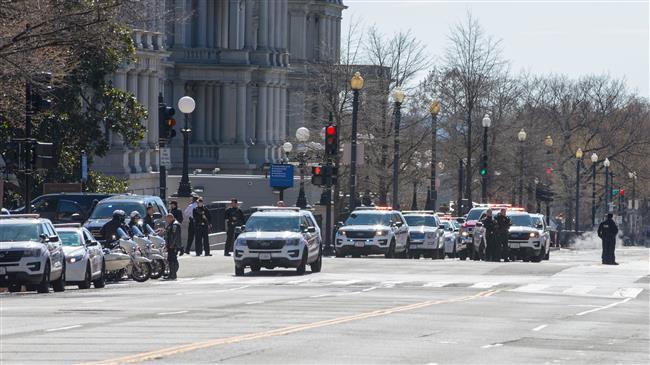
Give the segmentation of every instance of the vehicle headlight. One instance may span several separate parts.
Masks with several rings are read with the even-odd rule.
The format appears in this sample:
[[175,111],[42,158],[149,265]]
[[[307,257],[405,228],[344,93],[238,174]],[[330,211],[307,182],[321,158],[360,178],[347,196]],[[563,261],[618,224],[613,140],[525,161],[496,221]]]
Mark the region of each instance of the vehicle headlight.
[[246,240],[242,239],[237,239],[235,242],[235,246],[246,246]]
[[383,236],[388,234],[388,232],[383,230],[377,230],[375,233],[376,236]]
[[470,236],[469,235],[469,233],[465,231],[464,230],[461,234],[461,236],[466,237]]
[[82,260],[83,258],[83,254],[78,254],[80,255],[71,256],[73,257],[68,257],[68,262],[70,263],[74,263]]
[[25,257],[37,257],[41,255],[41,249],[37,248],[34,248],[30,249],[24,250],[23,255]]
[[345,237],[347,234],[347,232],[343,230],[339,230],[338,233],[340,235]]
[[289,239],[291,240],[287,240],[287,246],[298,246],[300,243],[300,239]]
[[539,237],[539,233],[537,232],[531,232],[530,235],[531,238],[535,238]]
[[427,232],[425,236],[426,236],[427,239],[433,239],[435,235],[435,233],[431,232]]

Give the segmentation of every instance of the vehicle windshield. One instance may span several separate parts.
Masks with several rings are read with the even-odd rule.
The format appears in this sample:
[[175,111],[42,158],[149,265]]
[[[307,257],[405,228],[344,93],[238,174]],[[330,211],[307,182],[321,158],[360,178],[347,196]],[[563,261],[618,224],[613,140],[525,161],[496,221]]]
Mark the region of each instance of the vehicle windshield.
[[534,227],[533,222],[530,216],[526,214],[520,214],[518,215],[510,215],[509,218],[511,219],[512,223],[513,226],[517,226]]
[[533,221],[533,225],[537,227],[538,226],[542,225],[543,227],[543,221],[542,217],[531,217],[532,221]]
[[451,223],[454,227],[454,229],[460,229],[460,225],[461,227],[460,223],[456,221],[452,221]]
[[467,216],[467,221],[478,220],[482,214],[483,213],[488,209],[486,208],[474,208],[470,210]]
[[38,224],[32,223],[12,223],[8,224],[4,224],[0,225],[0,242],[34,241],[39,242],[41,240],[39,236]]
[[298,216],[272,216],[252,215],[246,223],[245,230],[249,232],[259,231],[266,232],[300,232],[300,220]]
[[82,242],[80,236],[77,232],[73,231],[58,231],[58,234],[64,246],[81,246]]
[[390,214],[364,213],[355,213],[353,212],[348,218],[345,222],[346,225],[382,225],[386,226],[390,225]]
[[407,215],[403,217],[406,219],[408,225],[411,226],[424,226],[435,227],[437,226],[436,221],[434,216],[430,215]]
[[129,214],[133,211],[138,211],[142,217],[145,215],[144,205],[136,202],[108,202],[102,203],[100,202],[95,208],[91,216],[91,219],[101,219],[112,218],[113,212],[116,210],[121,210]]
[[445,230],[449,230],[448,229],[453,227],[453,225],[448,221],[442,221],[441,224],[443,225]]

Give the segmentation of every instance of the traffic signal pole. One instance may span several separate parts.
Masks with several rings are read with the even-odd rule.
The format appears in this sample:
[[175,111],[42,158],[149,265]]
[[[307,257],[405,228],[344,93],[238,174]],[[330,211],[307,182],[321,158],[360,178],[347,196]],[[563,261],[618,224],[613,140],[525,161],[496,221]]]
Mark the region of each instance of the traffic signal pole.
[[32,83],[29,81],[26,82],[26,102],[25,137],[25,142],[22,144],[24,152],[24,191],[25,213],[31,213],[31,175],[32,171],[31,166],[31,151],[30,144],[31,146],[32,123],[32,115],[33,111],[32,102],[33,99],[32,94]]
[[[166,166],[161,163],[159,165],[159,187],[160,185],[159,194],[161,199],[166,205],[166,179],[167,177]],[[162,120],[164,116],[160,114],[160,113],[164,108],[162,92],[158,96],[159,107],[159,157],[159,161],[161,161],[160,157],[161,149],[167,147],[165,136],[160,135],[161,129],[161,123],[166,122]]]

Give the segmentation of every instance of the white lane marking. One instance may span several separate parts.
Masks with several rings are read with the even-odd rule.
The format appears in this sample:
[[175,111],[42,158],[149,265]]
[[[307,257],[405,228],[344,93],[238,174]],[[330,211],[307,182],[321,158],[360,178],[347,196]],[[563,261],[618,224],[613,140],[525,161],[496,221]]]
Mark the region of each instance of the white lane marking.
[[363,289],[362,292],[367,292],[377,289],[377,287],[368,287],[370,288]]
[[585,307],[592,308],[601,307],[597,305],[580,304],[576,304],[574,305],[567,305],[570,307]]
[[250,285],[244,285],[244,286],[232,288],[221,290],[222,291],[234,291],[244,289],[250,287]]
[[614,297],[623,298],[636,298],[643,290],[643,288],[619,288],[613,295]]
[[294,280],[286,282],[286,284],[291,285],[295,285],[300,284],[306,282],[307,282],[311,279],[300,279],[298,280]]
[[491,287],[499,285],[501,283],[491,282],[479,282],[469,287],[471,288],[475,288],[484,289],[491,288]]
[[384,288],[392,288],[396,285],[403,283],[405,282],[403,281],[387,281],[382,283]]
[[250,302],[246,302],[245,304],[247,305],[262,304],[265,302],[263,301],[252,301]]
[[106,300],[102,300],[96,299],[98,300],[90,300],[82,302],[84,304],[100,303],[105,301]]
[[598,311],[614,307],[614,306],[625,303],[633,299],[634,298],[627,298],[621,301],[609,304],[610,305],[603,306],[589,310],[576,314],[576,316],[581,316]]
[[563,294],[578,295],[585,295],[596,288],[596,286],[573,286],[563,291]]
[[440,288],[445,286],[446,285],[451,284],[448,282],[431,282],[423,285],[423,287],[431,287]]
[[547,324],[543,324],[545,325],[541,325],[532,329],[532,331],[540,331],[548,326]]
[[78,328],[82,327],[82,325],[70,325],[72,326],[58,327],[60,328],[48,329],[44,331],[46,332],[53,332],[67,330],[71,329]]
[[549,287],[549,285],[539,284],[528,284],[514,289],[513,291],[528,292],[536,292],[541,291]]
[[496,347],[500,347],[504,345],[500,343],[495,343],[497,344],[492,344],[481,346],[482,349],[486,349]]
[[363,292],[361,291],[355,291],[353,292],[346,292],[337,294],[336,296],[342,296],[351,295],[360,294]]
[[320,298],[332,295],[330,294],[318,294],[320,295],[315,295],[309,297],[311,298]]
[[359,282],[362,280],[348,280],[344,281],[334,281],[329,284],[329,285],[333,286],[337,285],[344,286],[351,285]]
[[190,312],[186,310],[183,311],[165,312],[158,313],[156,314],[161,316],[166,315],[182,314]]

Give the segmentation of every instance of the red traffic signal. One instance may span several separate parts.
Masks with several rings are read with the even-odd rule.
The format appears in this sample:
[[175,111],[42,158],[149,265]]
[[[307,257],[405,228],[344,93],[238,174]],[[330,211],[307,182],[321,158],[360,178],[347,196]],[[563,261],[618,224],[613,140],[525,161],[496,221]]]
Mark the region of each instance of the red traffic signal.
[[337,126],[331,124],[326,127],[325,144],[325,152],[326,156],[336,156],[338,152],[338,131]]
[[327,136],[335,136],[336,132],[336,127],[332,125],[331,125],[326,128],[326,132]]
[[624,189],[620,189],[620,193],[619,191],[620,196],[624,196],[625,194],[625,190]]
[[321,175],[322,170],[320,166],[315,166],[313,167],[312,168],[312,174],[315,175]]

